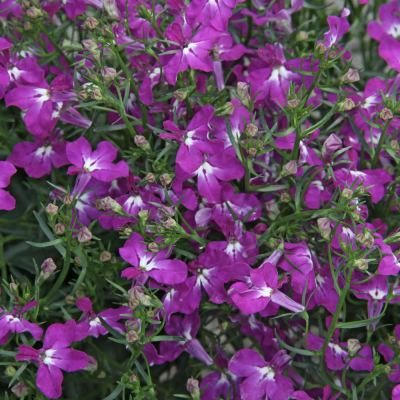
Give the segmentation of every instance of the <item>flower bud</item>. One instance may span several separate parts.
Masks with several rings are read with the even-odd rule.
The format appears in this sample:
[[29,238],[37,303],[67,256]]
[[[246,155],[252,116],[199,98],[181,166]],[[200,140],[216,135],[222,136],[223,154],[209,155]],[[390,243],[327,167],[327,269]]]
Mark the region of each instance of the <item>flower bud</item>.
[[160,184],[161,182],[162,186],[166,186],[172,182],[172,178],[170,174],[165,173],[165,174],[160,175],[159,180],[160,178]]
[[213,60],[217,60],[220,56],[221,53],[219,49],[217,44],[214,44],[214,45],[210,52],[210,56]]
[[75,293],[77,299],[83,299],[81,298],[85,297],[85,293],[83,289],[78,289]]
[[184,101],[186,98],[188,93],[185,91],[178,90],[173,93],[174,98],[178,100],[180,102]]
[[57,223],[54,227],[54,232],[58,235],[63,235],[65,233],[66,227],[65,225],[61,223]]
[[129,382],[131,383],[138,382],[138,380],[137,376],[133,374],[134,375],[130,375],[129,378]]
[[131,299],[133,298],[129,299],[129,307],[132,309],[136,309],[140,303],[139,300],[135,299]]
[[230,102],[228,102],[218,110],[219,115],[232,115],[234,112],[235,110],[235,106]]
[[279,214],[280,213],[278,204],[274,201],[276,200],[271,200],[265,204],[266,211],[268,216],[271,220],[275,220]]
[[187,389],[189,393],[190,393],[193,400],[200,400],[200,396],[199,381],[191,378],[189,378],[187,382]]
[[22,1],[21,5],[23,10],[26,10],[30,8],[31,6],[30,2],[26,0],[25,0],[23,1]]
[[13,366],[7,366],[5,370],[5,375],[9,377],[13,377],[17,371],[16,370]]
[[149,183],[154,183],[156,179],[153,173],[148,173],[145,178],[145,180]]
[[256,148],[250,148],[248,151],[249,155],[253,157],[257,155],[257,151],[258,152]]
[[126,330],[128,331],[133,330],[137,330],[140,326],[140,324],[135,320],[126,320],[125,325]]
[[99,21],[95,18],[94,17],[90,17],[86,19],[86,26],[87,26],[89,30],[93,30],[99,25]]
[[163,205],[157,209],[157,217],[161,220],[165,219],[165,217],[171,217],[175,215],[176,213],[176,208]]
[[81,42],[84,50],[89,52],[90,53],[94,53],[92,52],[98,51],[98,45],[96,41],[92,38],[88,38],[90,39],[81,40],[83,41]]
[[175,220],[169,217],[163,224],[164,228],[169,229],[174,226],[177,226],[177,224]]
[[296,41],[299,42],[306,41],[308,38],[308,33],[304,31],[298,31],[298,33],[296,35]]
[[146,151],[150,150],[150,146],[149,143],[144,136],[140,135],[136,135],[134,138],[134,141],[137,146],[145,151]]
[[340,80],[344,83],[348,84],[349,83],[353,83],[359,81],[360,79],[358,71],[356,69],[350,68],[346,73]]
[[393,119],[393,114],[391,110],[387,108],[383,108],[380,113],[380,117],[383,121],[387,121]]
[[290,160],[288,163],[283,166],[282,172],[282,176],[287,176],[292,175],[297,173],[297,162],[294,160]]
[[155,314],[154,315],[154,311],[150,310],[147,312],[147,316],[151,318],[153,318]]
[[355,268],[356,268],[360,270],[360,271],[364,271],[368,270],[368,264],[367,260],[363,259],[358,259],[354,262]]
[[287,193],[285,192],[280,195],[280,201],[284,203],[286,203],[290,202],[291,198],[291,196]]
[[247,83],[243,82],[238,82],[237,85],[237,92],[239,99],[243,101],[243,99],[248,97],[249,95],[249,87]]
[[35,7],[31,7],[26,11],[26,15],[30,18],[35,19],[42,16],[43,15],[41,10]]
[[319,218],[317,221],[319,232],[320,230],[321,235],[325,240],[329,240],[331,235],[331,221],[329,218],[323,217],[325,218]]
[[398,150],[400,149],[400,147],[398,141],[394,140],[393,139],[390,143],[390,145],[393,149]]
[[109,196],[107,196],[101,200],[101,205],[103,210],[108,211],[113,211],[117,213],[120,213],[122,210],[122,206],[115,200]]
[[117,6],[117,2],[114,0],[102,0],[103,8],[110,18],[114,19],[112,20],[120,21],[122,18],[121,12],[119,10]]
[[113,33],[111,29],[108,25],[103,25],[101,29],[101,34],[104,36],[108,36],[108,34],[112,34]]
[[24,24],[24,30],[27,31],[31,29],[32,29],[32,25],[29,21],[25,21]]
[[143,221],[147,221],[149,218],[149,211],[147,210],[142,210],[138,212],[139,219],[140,217]]
[[334,134],[332,133],[326,140],[323,145],[322,150],[322,154],[332,155],[337,151],[341,149],[342,149],[342,140]]
[[365,245],[368,249],[371,249],[373,247],[374,243],[374,239],[372,235],[368,232],[366,232],[364,236],[362,233],[357,234],[355,239],[357,240],[355,241],[361,245]]
[[352,199],[354,192],[350,189],[346,188],[344,189],[343,189],[342,193],[342,197],[343,197],[349,200]]
[[335,51],[331,50],[330,49],[328,56],[328,58],[332,60],[336,58],[337,57],[337,53]]
[[79,91],[77,96],[79,100],[84,101],[88,98],[88,95],[86,91],[84,90],[80,90],[82,91]]
[[355,339],[348,339],[347,344],[348,351],[350,356],[352,356],[358,352],[361,348],[361,344],[360,344],[359,340]]
[[129,296],[132,298],[137,300],[142,304],[146,306],[152,305],[151,304],[151,297],[147,296],[143,291],[143,289],[139,286],[135,286],[129,290],[128,291]]
[[95,88],[91,93],[91,99],[94,100],[99,101],[103,100],[103,96],[101,91],[100,88]]
[[103,211],[104,209],[102,199],[96,199],[94,204],[96,209],[99,211]]
[[100,255],[99,259],[101,262],[105,262],[111,260],[112,256],[110,252],[106,251],[103,251]]
[[325,54],[327,50],[326,46],[322,43],[318,43],[316,47],[316,51],[320,54]]
[[395,345],[393,344],[395,344],[397,340],[396,337],[392,336],[391,335],[388,339],[389,344]]
[[26,385],[22,382],[19,382],[11,388],[11,390],[16,396],[20,398],[20,397],[24,396],[28,393],[28,389]]
[[338,105],[338,110],[341,111],[348,111],[352,110],[355,106],[355,105],[352,99],[350,98],[346,98],[343,102],[339,102]]
[[16,283],[12,282],[9,285],[9,290],[14,294],[18,294],[18,285]]
[[138,340],[139,338],[138,333],[136,331],[132,330],[126,334],[126,339],[128,343],[132,343]]
[[97,370],[98,368],[98,364],[96,358],[95,358],[92,356],[88,355],[88,362],[84,370],[91,372],[91,373]]
[[48,258],[42,263],[41,268],[44,274],[49,275],[50,275],[55,271],[57,267],[52,258]]
[[153,242],[148,245],[148,249],[152,252],[157,252],[158,250],[158,244],[154,242]]
[[101,71],[101,74],[104,80],[107,81],[111,81],[115,79],[117,75],[116,69],[104,66]]
[[251,123],[246,126],[245,131],[248,137],[253,137],[257,134],[258,130],[257,126]]
[[124,234],[127,236],[130,236],[133,232],[133,230],[132,229],[128,227],[129,228],[125,228],[124,230]]
[[57,215],[59,207],[51,203],[50,203],[45,209],[47,213],[53,216]]
[[66,196],[63,198],[63,202],[68,205],[71,205],[73,201],[73,197],[71,196]]
[[287,104],[289,108],[294,109],[299,105],[299,103],[297,99],[291,99],[293,100],[288,100]]
[[389,373],[391,371],[391,367],[388,365],[386,365],[384,369],[385,374],[386,373]]
[[78,237],[78,241],[81,243],[87,242],[91,240],[92,238],[92,234],[87,227],[83,227],[79,229]]
[[69,295],[65,297],[65,300],[66,304],[72,305],[75,304],[75,298],[72,296]]

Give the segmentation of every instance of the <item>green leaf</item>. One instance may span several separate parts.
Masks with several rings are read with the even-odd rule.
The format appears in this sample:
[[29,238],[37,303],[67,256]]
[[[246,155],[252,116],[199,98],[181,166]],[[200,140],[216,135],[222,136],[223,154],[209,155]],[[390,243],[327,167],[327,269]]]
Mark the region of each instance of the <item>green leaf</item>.
[[122,392],[124,386],[118,385],[113,391],[110,395],[103,399],[104,400],[112,400],[116,399],[118,395]]
[[126,340],[126,339],[123,335],[119,333],[113,328],[100,316],[98,316],[102,324],[107,330],[107,331],[117,339],[122,340],[120,339]]
[[250,186],[250,190],[252,190],[262,192],[271,192],[275,191],[282,190],[289,188],[289,185],[285,184],[282,184],[278,185],[273,185],[265,187],[259,186],[261,187],[255,186]]
[[296,184],[295,201],[295,206],[297,211],[301,210],[300,209],[300,205],[302,190],[305,183],[311,173],[319,166],[315,165],[306,170],[305,172],[301,177],[297,185]]
[[12,378],[10,382],[8,387],[11,387],[12,385],[15,381],[22,373],[25,370],[29,363],[28,362],[24,362],[20,367]]
[[355,124],[352,118],[349,118],[349,121],[353,131],[356,135],[363,149],[371,156],[372,156],[372,150],[370,146],[367,143],[364,137],[364,134],[361,132],[359,130]]
[[373,318],[357,321],[348,322],[340,323],[337,324],[337,327],[343,329],[352,329],[366,326],[376,322],[382,318],[385,314],[382,314],[378,316]]
[[240,151],[238,142],[236,141],[234,137],[230,126],[230,122],[228,117],[226,116],[225,115],[225,119],[228,136],[231,143],[234,149],[239,160],[240,161],[243,163]]
[[16,352],[7,351],[3,350],[0,350],[0,355],[6,357],[15,357],[15,355],[19,354]]
[[120,286],[111,281],[107,279],[106,279],[108,283],[109,283],[113,286],[119,290],[124,294],[127,295],[128,293],[127,291]]
[[314,356],[315,354],[315,353],[310,351],[296,348],[289,345],[284,342],[279,336],[276,330],[275,331],[275,337],[276,337],[279,344],[286,349],[297,354],[299,354],[307,356]]
[[58,244],[65,242],[67,240],[64,238],[59,238],[61,239],[56,239],[48,242],[38,243],[27,241],[26,243],[34,247],[43,248],[57,245]]
[[182,337],[175,336],[171,336],[161,335],[162,336],[157,336],[153,338],[152,338],[151,342],[169,341],[186,341],[186,339]]

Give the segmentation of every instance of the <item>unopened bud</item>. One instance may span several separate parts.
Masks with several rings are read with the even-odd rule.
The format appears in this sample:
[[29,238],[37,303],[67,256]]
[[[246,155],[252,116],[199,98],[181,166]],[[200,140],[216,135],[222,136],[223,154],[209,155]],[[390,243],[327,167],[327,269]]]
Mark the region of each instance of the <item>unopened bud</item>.
[[79,229],[78,237],[78,241],[82,243],[90,241],[92,238],[92,234],[87,227],[83,227]]
[[300,42],[305,41],[308,39],[308,33],[304,31],[298,31],[298,33],[296,35],[296,41]]
[[128,331],[133,330],[137,330],[140,326],[140,324],[135,320],[127,320],[125,323],[125,329]]
[[136,331],[132,330],[126,334],[126,339],[128,343],[132,343],[138,340],[139,338],[138,333]]
[[69,295],[65,297],[65,300],[66,304],[72,305],[76,303],[75,298],[72,296]]
[[144,136],[140,135],[136,135],[134,138],[134,141],[137,146],[143,150],[146,151],[150,150],[150,145],[146,138]]
[[68,205],[71,205],[73,201],[73,197],[71,196],[66,196],[63,198],[63,202]]
[[337,151],[341,149],[342,149],[342,140],[334,134],[332,133],[326,140],[323,145],[322,150],[322,154],[332,155]]
[[57,267],[52,258],[48,258],[42,263],[41,268],[44,274],[49,275],[50,275],[55,271]]
[[396,149],[394,150],[399,150],[400,148],[398,141],[394,140],[393,139],[390,143],[391,148]]
[[249,96],[249,87],[247,83],[243,82],[238,82],[237,87],[237,93],[240,100]]
[[75,292],[76,298],[81,299],[84,297],[85,297],[85,293],[84,290],[80,289],[79,289]]
[[86,91],[84,90],[82,90],[78,92],[78,96],[77,96],[79,100],[84,101],[88,98],[88,95]]
[[145,178],[145,180],[149,183],[154,183],[156,179],[153,173],[148,173]]
[[115,200],[109,196],[106,196],[108,197],[102,199],[101,202],[102,206],[105,211],[113,211],[117,213],[120,213],[122,210],[122,206]]
[[104,80],[107,81],[111,81],[115,79],[117,75],[117,73],[115,69],[113,68],[104,66],[101,71],[101,74]]
[[63,235],[65,233],[66,227],[65,225],[61,223],[57,223],[54,227],[54,232],[58,235]]
[[345,188],[344,190],[343,188],[342,195],[343,197],[349,200],[352,199],[354,193],[351,189]]
[[352,83],[356,82],[360,80],[360,77],[358,72],[356,69],[350,68],[346,73],[340,80],[344,83],[349,84],[347,83]]
[[157,252],[158,250],[158,244],[154,242],[153,242],[148,245],[148,249],[152,252]]
[[380,113],[380,117],[383,121],[387,121],[393,119],[393,114],[391,110],[387,108],[383,108]]
[[395,344],[397,340],[396,337],[392,336],[391,335],[388,339],[388,342],[393,345]]
[[11,390],[16,396],[20,398],[20,397],[24,396],[28,393],[28,389],[26,385],[22,382],[19,382],[11,388]]
[[153,318],[155,316],[154,311],[150,310],[147,312],[147,316],[151,318]]
[[358,339],[348,339],[347,344],[348,351],[351,356],[355,354],[361,349],[361,345]]
[[268,216],[271,220],[275,220],[279,214],[280,213],[278,204],[273,200],[271,200],[265,204],[266,211]]
[[9,289],[13,294],[17,294],[18,292],[18,285],[16,283],[12,282],[9,285]]
[[282,171],[282,176],[287,176],[292,175],[297,173],[297,162],[294,160],[290,160],[288,163],[283,166]]
[[256,148],[250,148],[248,151],[249,155],[253,157],[257,155],[257,151],[258,152]]
[[103,96],[101,91],[100,88],[95,88],[91,93],[91,99],[94,100],[99,101],[103,100]]
[[175,220],[171,218],[168,218],[163,224],[164,228],[169,229],[174,226],[177,226],[177,224]]
[[233,114],[235,110],[235,106],[230,102],[228,102],[218,110],[220,116],[221,115],[231,115]]
[[53,216],[56,215],[57,215],[59,207],[51,203],[45,208],[47,213]]
[[388,365],[386,365],[384,369],[385,373],[389,373],[391,371],[391,367]]
[[32,25],[29,21],[25,21],[24,24],[24,30],[27,31],[31,29],[32,29]]
[[299,103],[297,99],[290,99],[292,100],[288,100],[287,104],[289,108],[294,109],[299,105]]
[[162,185],[162,186],[166,186],[172,182],[172,178],[170,174],[165,173],[165,174],[160,175],[160,177],[159,178]]
[[327,50],[326,46],[322,43],[318,43],[316,47],[316,51],[320,54],[325,54]]
[[200,396],[199,381],[191,378],[189,378],[187,382],[187,389],[189,393],[190,393],[193,400],[200,400]]
[[329,240],[331,235],[331,221],[329,218],[323,217],[325,218],[319,218],[317,221],[319,232],[320,230],[321,235],[325,240]]
[[342,102],[338,103],[338,110],[341,111],[348,111],[352,110],[355,106],[355,105],[352,99],[351,98],[347,98]]
[[366,232],[364,236],[362,233],[357,234],[355,239],[357,240],[355,241],[361,245],[365,245],[368,249],[371,249],[373,247],[374,243],[374,239],[372,235],[368,232]]
[[91,372],[91,373],[97,370],[98,366],[97,359],[92,356],[88,355],[88,362],[84,370]]
[[368,270],[368,264],[367,260],[363,259],[358,259],[354,262],[355,268],[356,268],[360,270],[360,271],[364,271]]
[[13,366],[7,366],[5,370],[5,375],[9,377],[13,377],[17,371],[16,370]]
[[186,98],[188,93],[184,91],[178,90],[173,93],[174,98],[178,100],[180,102],[184,101]]
[[139,300],[135,299],[131,299],[133,298],[129,299],[129,306],[131,309],[135,309],[137,308],[139,304]]
[[100,255],[99,259],[100,259],[101,262],[105,262],[111,260],[112,256],[110,252],[106,251],[103,251]]
[[93,30],[99,25],[99,21],[95,18],[94,17],[90,17],[86,19],[86,26],[89,28],[87,29]]
[[102,0],[103,7],[105,11],[109,16],[111,18],[117,21],[120,21],[122,18],[121,12],[119,10],[117,6],[117,2],[114,0]]
[[111,28],[107,25],[103,25],[101,29],[101,32],[103,36],[107,36],[108,33],[112,33],[112,32]]
[[147,221],[149,218],[149,211],[147,210],[142,210],[138,212],[139,219],[140,217],[143,221]]
[[92,38],[90,38],[88,39],[82,40],[82,46],[85,51],[91,52],[98,51],[98,45],[96,41]]
[[42,11],[39,9],[35,7],[31,7],[26,11],[26,15],[30,18],[35,19],[42,16]]
[[130,375],[129,378],[129,382],[132,383],[137,382],[139,381],[136,375]]
[[328,56],[328,58],[332,60],[336,58],[337,57],[337,53],[335,51],[331,50],[330,49]]
[[134,231],[130,228],[126,228],[124,229],[124,233],[126,236],[130,236],[133,232]]
[[291,196],[287,193],[285,192],[280,195],[280,201],[284,203],[286,203],[290,202],[291,198]]
[[245,131],[248,137],[253,137],[257,134],[258,130],[257,126],[251,123],[246,126]]
[[22,1],[21,5],[23,10],[25,10],[29,9],[31,5],[29,1],[23,0],[25,1]]

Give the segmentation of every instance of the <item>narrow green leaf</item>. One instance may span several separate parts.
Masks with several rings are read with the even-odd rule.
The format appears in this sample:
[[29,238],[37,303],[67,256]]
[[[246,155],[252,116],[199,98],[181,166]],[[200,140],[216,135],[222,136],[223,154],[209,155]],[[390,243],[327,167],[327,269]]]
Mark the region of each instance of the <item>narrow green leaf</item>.
[[25,370],[29,363],[28,362],[24,362],[20,367],[12,378],[10,382],[8,387],[11,387],[12,385],[16,380],[22,373]]
[[57,245],[58,244],[65,242],[67,240],[64,238],[59,238],[61,239],[56,239],[48,242],[38,243],[27,241],[26,243],[34,247],[43,248]]
[[122,392],[124,386],[118,385],[113,391],[110,395],[103,399],[104,400],[112,400],[116,399],[118,395]]
[[126,340],[126,339],[123,335],[119,333],[113,328],[100,316],[98,316],[102,324],[107,330],[109,333],[113,335],[116,339],[121,340]]
[[162,336],[157,336],[153,338],[152,338],[151,342],[169,341],[186,341],[186,339],[182,337],[174,336],[168,336],[160,335]]
[[299,354],[307,356],[311,356],[315,355],[315,353],[310,351],[296,348],[289,345],[284,342],[279,336],[276,330],[275,331],[275,337],[276,337],[279,344],[286,349],[297,354]]

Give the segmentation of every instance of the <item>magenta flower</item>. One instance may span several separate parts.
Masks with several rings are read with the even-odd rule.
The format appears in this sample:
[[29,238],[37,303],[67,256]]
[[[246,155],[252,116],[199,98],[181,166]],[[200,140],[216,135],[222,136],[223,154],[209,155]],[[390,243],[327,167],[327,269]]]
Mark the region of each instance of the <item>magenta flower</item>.
[[281,306],[295,313],[302,312],[305,307],[296,302],[279,290],[286,281],[286,280],[279,281],[278,272],[275,266],[269,263],[264,263],[259,269],[251,269],[249,266],[247,273],[250,278],[248,282],[238,282],[233,284],[228,291],[231,302],[245,314],[253,314],[259,311],[262,316],[275,315]]
[[290,356],[286,354],[285,350],[277,352],[271,361],[266,362],[261,355],[250,349],[240,349],[233,357],[229,363],[229,370],[237,376],[247,378],[240,384],[241,398],[245,400],[257,400],[261,399],[265,396],[272,400],[288,400],[291,396],[294,390],[293,385],[289,378],[283,375],[284,370],[288,367],[292,360]]
[[59,168],[70,163],[66,154],[66,142],[59,142],[63,131],[57,129],[47,138],[35,138],[35,142],[27,142],[17,143],[14,147],[11,154],[7,159],[7,161],[12,162],[15,166],[24,168],[29,177],[38,178],[50,174],[52,167]]
[[70,320],[63,324],[52,324],[46,331],[43,343],[43,348],[37,350],[24,344],[17,349],[21,352],[15,356],[17,360],[22,361],[30,360],[39,366],[36,383],[38,388],[49,398],[57,398],[61,396],[62,392],[62,387],[63,375],[61,371],[72,372],[85,368],[88,362],[88,356],[83,352],[68,348],[76,339],[76,324],[74,320]]
[[[43,330],[36,324],[23,319],[23,314],[28,310],[33,307],[37,306],[37,301],[33,301],[28,303],[21,308],[16,306],[12,312],[12,313],[5,312],[0,319],[0,344],[6,343],[10,332],[17,333],[30,332],[36,340],[40,340],[43,333]],[[4,311],[0,309],[0,314]]]
[[342,12],[340,17],[333,16],[329,16],[327,19],[330,29],[329,31],[324,33],[325,40],[324,45],[328,48],[338,43],[339,39],[348,31],[350,27],[350,23],[348,22],[346,18],[350,13],[349,9],[343,8]]
[[[380,343],[378,348],[378,352],[383,355],[385,362],[387,363],[391,362],[395,355],[395,351],[385,343]],[[393,382],[400,382],[400,373],[399,366],[398,364],[391,367],[393,371],[387,375],[389,379]],[[394,330],[394,334],[397,340],[397,345],[394,346],[398,348],[398,342],[400,339],[400,325],[396,325]],[[398,394],[400,399],[400,391]],[[395,386],[400,388],[400,384],[399,386]]]
[[147,281],[148,277],[154,278],[157,282],[165,284],[177,284],[185,281],[187,274],[187,267],[185,263],[176,259],[168,260],[168,248],[162,250],[156,253],[146,252],[147,246],[140,242],[144,242],[144,238],[135,232],[131,236],[125,243],[124,247],[120,249],[120,255],[125,261],[134,266],[123,270],[121,276],[125,277],[128,279],[136,278],[143,284]]
[[195,339],[197,333],[200,326],[200,318],[197,310],[192,313],[181,318],[178,316],[172,316],[169,323],[165,325],[165,330],[168,335],[184,337],[187,341],[163,341],[160,345],[160,355],[167,361],[173,361],[184,351],[186,351],[194,357],[198,359],[207,365],[212,365],[213,361],[197,339]]
[[388,38],[383,40],[379,46],[379,56],[385,60],[391,68],[395,69],[395,70],[400,72],[400,42],[392,38]]
[[82,331],[85,331],[85,327],[87,327],[87,336],[92,336],[97,338],[101,335],[105,335],[108,333],[107,329],[103,326],[101,320],[98,318],[101,317],[109,325],[118,332],[125,332],[125,329],[123,325],[117,322],[119,320],[124,318],[127,319],[128,317],[122,314],[130,314],[131,310],[129,307],[125,306],[115,309],[109,309],[102,312],[96,315],[93,311],[92,304],[88,297],[84,297],[84,298],[76,300],[76,306],[86,314],[80,321],[77,325],[83,327]]
[[380,42],[390,38],[398,39],[400,32],[400,18],[399,16],[400,12],[398,0],[394,0],[386,4],[382,4],[379,9],[379,17],[381,24],[374,20],[368,23],[367,30],[368,34],[374,39]]
[[171,85],[175,85],[178,73],[185,71],[190,67],[190,68],[207,72],[211,72],[213,69],[213,64],[211,59],[209,53],[213,46],[216,38],[221,33],[210,27],[201,27],[191,39],[192,32],[190,28],[183,30],[181,26],[174,21],[166,30],[167,39],[179,44],[177,51],[165,66],[165,75],[167,80]]
[[174,133],[163,133],[158,136],[164,139],[169,139],[176,140],[181,144],[177,154],[176,161],[183,170],[188,173],[192,173],[198,170],[202,165],[205,153],[209,154],[213,154],[222,152],[224,148],[223,142],[219,140],[212,140],[208,137],[211,130],[210,121],[215,111],[213,107],[208,105],[203,107],[200,111],[196,113],[185,131],[180,130],[172,121],[167,121],[163,122],[164,128]]
[[0,210],[5,210],[9,211],[15,208],[15,200],[8,192],[2,189],[9,185],[12,174],[13,176],[17,171],[15,167],[14,167],[12,163],[5,161],[0,161],[0,171],[1,169],[0,178]]

